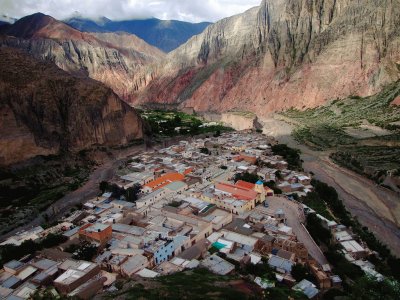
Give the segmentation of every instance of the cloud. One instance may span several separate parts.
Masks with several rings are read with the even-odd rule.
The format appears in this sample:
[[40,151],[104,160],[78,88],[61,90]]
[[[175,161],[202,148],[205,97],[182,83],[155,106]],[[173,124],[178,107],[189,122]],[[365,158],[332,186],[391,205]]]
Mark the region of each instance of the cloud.
[[167,20],[172,19],[192,22],[209,21],[214,22],[223,18],[243,12],[251,7],[259,5],[262,0],[0,0],[0,15],[19,18],[33,13],[40,12],[50,15],[58,19],[65,19],[75,15],[79,15],[93,19],[105,16],[113,20],[118,20],[154,17]]

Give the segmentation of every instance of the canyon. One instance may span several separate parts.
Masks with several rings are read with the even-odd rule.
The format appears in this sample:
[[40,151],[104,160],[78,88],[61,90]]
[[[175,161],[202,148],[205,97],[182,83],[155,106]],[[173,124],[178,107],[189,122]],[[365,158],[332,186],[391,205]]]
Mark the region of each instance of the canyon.
[[[138,89],[138,85],[145,85],[151,78],[151,73],[147,66],[162,59],[166,55],[160,50],[151,46],[136,36],[126,33],[87,33],[81,32],[47,15],[39,13],[22,18],[12,25],[0,28],[0,45],[20,49],[41,61],[49,61],[73,75],[84,78],[89,77],[99,81],[111,88],[119,96],[126,100],[131,93]],[[145,74],[150,74],[148,78]]]
[[130,99],[131,104],[147,107],[158,104],[170,105],[180,109],[193,109],[197,112],[223,112],[234,110],[254,112],[261,116],[293,107],[303,109],[318,106],[328,101],[353,95],[366,96],[376,93],[386,85],[399,79],[399,28],[400,1],[366,0],[359,1],[339,0],[316,0],[312,1],[300,0],[263,0],[260,6],[251,9],[242,14],[227,18],[207,27],[203,33],[193,37],[186,43],[168,54],[166,58],[152,68],[151,81],[140,80],[147,83],[145,86],[138,84],[138,89]]

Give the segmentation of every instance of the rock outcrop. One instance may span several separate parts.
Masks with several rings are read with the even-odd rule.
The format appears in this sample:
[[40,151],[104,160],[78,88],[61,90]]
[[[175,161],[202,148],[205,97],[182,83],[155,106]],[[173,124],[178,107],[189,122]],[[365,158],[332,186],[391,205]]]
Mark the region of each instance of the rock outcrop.
[[107,33],[91,34],[81,32],[51,17],[38,13],[21,19],[12,25],[1,29],[0,45],[21,49],[38,59],[52,62],[62,69],[76,76],[89,77],[105,84],[113,89],[122,99],[128,99],[130,94],[143,85],[147,84],[148,77],[142,74],[152,74],[147,65],[158,62],[166,55],[156,48],[149,45],[134,35],[123,33]]
[[181,108],[190,107],[200,112],[207,111],[221,112],[230,110],[251,111],[261,115],[293,107],[303,109],[320,105],[329,100],[355,95],[366,96],[378,92],[383,86],[400,78],[398,66],[400,59],[400,1],[371,0],[263,0],[260,6],[249,10],[243,14],[224,19],[210,26],[201,34],[192,38],[188,42],[169,54],[163,63],[152,69],[152,81],[132,98],[133,103],[143,105],[158,103],[174,105]]
[[20,162],[39,155],[57,154],[67,151],[73,152],[89,148],[95,145],[106,145],[111,146],[124,144],[143,137],[143,122],[134,109],[121,100],[113,91],[102,84],[91,79],[74,77],[58,68],[52,64],[38,61],[22,52],[12,48],[2,47],[0,51],[0,147],[0,165],[7,165]]

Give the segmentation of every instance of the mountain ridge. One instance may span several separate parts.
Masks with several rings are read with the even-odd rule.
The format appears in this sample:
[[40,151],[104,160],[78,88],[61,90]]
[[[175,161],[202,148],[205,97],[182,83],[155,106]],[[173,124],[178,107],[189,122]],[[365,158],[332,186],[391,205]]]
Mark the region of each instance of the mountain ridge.
[[87,77],[100,81],[110,87],[121,97],[126,99],[127,95],[137,88],[134,79],[146,66],[163,58],[165,54],[156,48],[149,45],[139,38],[133,35],[125,33],[115,33],[113,37],[108,34],[91,34],[81,32],[49,16],[38,13],[21,19],[12,25],[0,30],[0,45],[21,49],[38,59],[52,62],[62,69],[76,76]]
[[265,114],[294,107],[303,109],[320,105],[327,101],[352,95],[368,96],[376,93],[384,86],[400,78],[397,63],[400,59],[399,43],[400,39],[399,23],[400,1],[366,0],[357,1],[341,0],[315,0],[311,1],[301,0],[263,0],[260,6],[249,10],[242,14],[225,19],[211,25],[201,34],[193,37],[186,43],[167,55],[167,60],[159,65],[153,81],[145,88],[132,97],[134,105],[147,105],[165,103],[181,109],[192,108],[200,112],[213,111],[242,110]]
[[86,32],[116,32],[120,31],[134,34],[146,41],[148,43],[160,49],[165,52],[169,52],[175,49],[187,41],[191,37],[201,33],[206,27],[212,23],[208,22],[192,23],[175,20],[161,20],[156,18],[132,20],[113,21],[108,19],[100,24],[97,22],[89,19],[79,18],[73,18],[63,21],[66,23],[76,29]]

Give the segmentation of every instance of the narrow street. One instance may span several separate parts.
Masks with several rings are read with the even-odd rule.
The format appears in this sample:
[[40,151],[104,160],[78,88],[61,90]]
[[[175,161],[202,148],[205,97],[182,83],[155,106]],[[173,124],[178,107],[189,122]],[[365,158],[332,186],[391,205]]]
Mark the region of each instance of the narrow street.
[[305,245],[308,250],[310,255],[321,265],[327,264],[328,262],[318,245],[315,242],[303,225],[302,222],[304,217],[298,204],[283,197],[268,197],[267,200],[270,209],[274,211],[278,209],[283,209],[286,217],[288,226],[292,227],[294,233],[299,241]]

